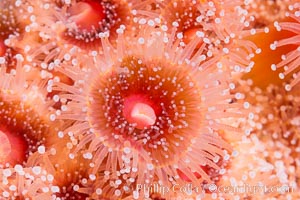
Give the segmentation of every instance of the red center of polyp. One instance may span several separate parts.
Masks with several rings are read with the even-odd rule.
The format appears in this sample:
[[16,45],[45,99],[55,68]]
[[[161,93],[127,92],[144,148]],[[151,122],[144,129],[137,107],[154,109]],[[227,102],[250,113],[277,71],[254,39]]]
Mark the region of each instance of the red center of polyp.
[[79,2],[73,5],[68,9],[68,13],[70,14],[70,20],[74,22],[75,22],[79,29],[90,31],[94,28],[98,28],[100,24],[105,17],[104,9],[102,5],[98,2],[96,2],[92,0],[87,0],[85,1]]
[[129,123],[134,124],[136,128],[141,129],[147,128],[153,125],[156,121],[156,114],[151,102],[144,97],[139,95],[132,95],[130,96],[125,98],[124,101],[123,114],[125,118]]
[[11,134],[8,130],[0,131],[0,164],[9,163],[13,165],[14,164],[21,163],[24,161],[27,147],[27,145],[24,139],[16,135]]

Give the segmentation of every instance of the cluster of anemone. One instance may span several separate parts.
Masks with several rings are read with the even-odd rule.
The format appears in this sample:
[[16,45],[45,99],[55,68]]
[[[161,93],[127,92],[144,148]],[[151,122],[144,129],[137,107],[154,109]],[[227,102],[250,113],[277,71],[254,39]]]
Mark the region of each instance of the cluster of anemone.
[[[298,199],[300,184],[300,91],[300,3],[296,1],[226,0],[1,0],[0,8],[0,199],[78,200],[83,199],[171,199]],[[170,188],[167,192],[161,188]]]

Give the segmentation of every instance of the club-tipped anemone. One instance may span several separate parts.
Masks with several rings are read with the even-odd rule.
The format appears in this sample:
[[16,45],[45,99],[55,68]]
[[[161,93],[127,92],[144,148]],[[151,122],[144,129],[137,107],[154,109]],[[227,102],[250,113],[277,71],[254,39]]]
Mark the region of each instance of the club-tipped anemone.
[[133,19],[132,10],[130,3],[127,1],[99,1],[90,0],[84,1],[74,2],[68,6],[65,14],[67,18],[66,23],[66,28],[61,34],[64,39],[68,42],[76,45],[82,48],[98,49],[101,45],[99,34],[105,32],[109,32],[112,38],[116,35],[116,31],[120,28],[120,25],[125,24],[129,25]]
[[41,67],[41,63],[46,64],[50,64],[50,62],[54,62],[54,59],[59,58],[61,59],[63,56],[69,49],[66,50],[65,48],[57,49],[59,45],[63,46],[61,42],[56,40],[59,37],[52,37],[51,33],[54,33],[50,31],[59,31],[53,27],[59,21],[55,12],[56,5],[55,1],[39,0],[26,0],[24,1],[14,0],[9,2],[14,4],[13,8],[18,11],[15,15],[17,19],[12,21],[20,23],[20,37],[15,37],[15,35],[10,35],[9,39],[5,41],[9,46],[16,50],[20,53],[24,55],[25,61],[30,63],[34,67]]
[[[202,41],[201,42],[207,44],[203,53],[209,58],[219,56],[218,60],[217,67],[229,69],[237,73],[248,71],[251,67],[252,64],[250,60],[257,48],[253,43],[246,38],[246,35],[250,35],[249,26],[246,16],[247,13],[242,6],[245,5],[240,1],[229,1],[225,0],[219,1],[193,1],[192,3],[182,0],[174,0],[162,4],[162,18],[167,22],[163,22],[177,28],[177,37],[187,43],[197,36],[196,35],[200,33],[202,37]],[[200,42],[199,44],[197,48],[200,48],[201,44]]]
[[51,52],[53,59],[63,59],[60,56],[65,54],[74,47],[78,47],[80,51],[86,52],[94,50],[97,51],[101,48],[101,35],[106,32],[110,34],[110,41],[114,42],[116,38],[117,32],[123,29],[131,30],[133,33],[136,29],[134,23],[140,20],[144,21],[144,18],[153,18],[159,16],[146,7],[153,1],[144,1],[128,0],[114,1],[103,0],[99,1],[95,0],[83,0],[81,1],[76,1],[62,2],[54,4],[48,4],[47,8],[40,9],[36,8],[37,12],[44,12],[48,14],[44,14],[48,20],[52,20],[52,23],[47,22],[45,25],[45,20],[41,20],[37,19],[36,22],[42,31],[42,34],[39,34],[43,40],[48,41],[52,38],[52,42],[42,46],[32,53],[36,56],[39,52],[47,50]]
[[[232,32],[233,30],[237,30],[242,22],[234,21],[240,14],[237,10],[242,10],[241,5],[244,5],[239,1],[230,1],[226,0],[218,1],[208,1],[204,0],[194,1],[190,2],[182,0],[173,0],[161,3],[162,17],[165,22],[169,26],[176,26],[179,32],[183,33],[184,37],[187,39],[195,36],[196,31],[201,31],[205,32],[212,37],[217,36],[219,39],[224,40],[226,36]],[[223,24],[227,24],[226,28]],[[221,23],[224,21],[227,23]]]
[[[300,199],[300,149],[299,145],[300,107],[300,31],[300,0],[79,0],[0,0],[0,199],[21,199],[62,200],[99,199],[119,200],[146,199],[165,200],[186,199]],[[198,188],[192,191],[177,190],[183,186]],[[155,190],[156,186],[172,189],[166,192]],[[259,191],[243,190],[260,185]],[[268,191],[273,186],[284,190]],[[148,185],[153,188],[147,191]]]
[[35,166],[24,168],[20,165],[16,165],[12,168],[0,169],[0,176],[1,180],[0,185],[0,194],[3,199],[34,199],[47,200],[52,199],[52,194],[58,190],[58,187],[52,184],[53,179],[53,175],[49,174],[49,173],[39,166]]
[[[99,76],[99,78],[91,88],[91,99],[89,107],[89,115],[91,119],[90,123],[94,124],[95,134],[102,138],[111,132],[115,137],[120,137],[120,142],[133,140],[137,140],[137,146],[140,146],[140,142],[145,144],[156,138],[150,145],[158,146],[153,149],[153,156],[156,155],[155,151],[159,152],[163,151],[163,147],[156,143],[164,137],[159,136],[163,133],[172,133],[180,135],[179,130],[191,126],[192,130],[199,120],[194,121],[185,113],[189,113],[192,116],[198,116],[200,120],[202,118],[200,110],[196,105],[200,105],[200,93],[194,84],[192,84],[193,79],[187,69],[158,60],[156,63],[153,59],[150,64],[145,58],[125,57],[122,62],[104,76]],[[142,120],[141,116],[137,116],[142,107],[148,109],[148,122]],[[179,142],[178,139],[171,137],[172,143]],[[104,120],[102,125],[100,120],[96,120],[100,118],[103,119],[108,118],[108,121]],[[102,127],[112,128],[106,132]],[[95,112],[101,108],[104,112]],[[115,141],[111,141],[111,145],[115,146]],[[141,128],[142,123],[149,123]],[[162,164],[162,159],[155,161]],[[134,133],[140,128],[140,133]],[[124,69],[124,73],[117,72]],[[194,134],[190,132],[190,137]],[[115,84],[119,87],[114,88]],[[130,115],[127,114],[130,109]]]
[[[35,166],[40,166],[50,174],[52,178],[52,184],[55,185],[55,191],[53,191],[51,195],[52,199],[69,200],[82,200],[87,198],[92,199],[87,191],[92,190],[82,187],[87,184],[87,180],[89,179],[88,172],[89,167],[87,162],[83,158],[81,154],[72,159],[69,157],[70,149],[70,144],[77,144],[69,138],[62,135],[59,132],[58,134],[52,135],[51,139],[53,143],[45,152],[37,152],[31,155],[27,161],[26,167]],[[73,122],[64,121],[68,124],[66,127],[70,126]]]
[[[12,70],[10,74],[6,72],[6,67],[1,66],[0,71],[0,127],[1,137],[6,141],[1,153],[1,168],[7,166],[12,166],[16,164],[24,164],[33,153],[46,148],[52,143],[51,138],[51,134],[55,134],[55,129],[59,126],[54,123],[50,113],[52,103],[45,98],[47,94],[45,81],[39,80],[39,73],[33,69],[28,65],[22,65],[23,58],[19,53],[16,57],[17,63],[16,70]],[[31,77],[36,77],[34,82]],[[4,155],[5,152],[9,154]]]
[[149,5],[154,2],[151,0],[141,1],[135,0],[109,1],[105,0],[101,1],[92,0],[72,1],[60,1],[32,0],[20,5],[24,11],[23,15],[30,19],[28,25],[24,28],[27,33],[22,40],[12,40],[13,45],[25,51],[26,55],[25,59],[29,62],[38,67],[42,66],[43,70],[46,68],[55,74],[55,68],[62,60],[69,60],[70,56],[80,59],[82,56],[77,55],[85,55],[85,60],[90,57],[93,52],[101,53],[102,46],[100,37],[104,34],[109,34],[111,42],[115,44],[117,32],[127,30],[131,30],[129,36],[134,35],[139,23],[143,23],[147,19],[153,19],[151,23],[157,23],[154,19],[158,16]]
[[[230,73],[213,68],[217,61],[205,61],[205,57],[200,56],[203,50],[201,47],[194,55],[194,51],[201,39],[197,37],[183,49],[176,40],[161,29],[147,28],[126,44],[123,33],[119,33],[117,49],[113,48],[109,42],[108,38],[102,38],[104,53],[104,58],[96,58],[96,64],[93,68],[86,66],[81,73],[74,73],[69,70],[62,70],[76,82],[72,87],[58,82],[54,83],[53,89],[63,91],[60,97],[69,99],[68,103],[62,106],[61,112],[56,119],[72,119],[79,122],[62,133],[67,136],[69,131],[78,142],[70,155],[71,159],[88,144],[88,159],[92,159],[93,167],[90,174],[95,174],[104,161],[106,169],[114,175],[125,169],[129,169],[127,181],[131,178],[138,184],[146,180],[157,179],[168,185],[172,182],[185,182],[179,176],[178,171],[189,177],[192,183],[199,185],[203,181],[211,181],[210,177],[200,165],[220,170],[217,161],[225,156],[227,160],[230,153],[230,145],[221,139],[219,135],[219,130],[238,131],[228,124],[221,123],[222,119],[234,116],[238,118],[244,115],[243,106],[229,103],[232,97],[229,93],[228,81],[224,81],[226,77],[230,79]],[[66,69],[70,67],[79,72],[76,66],[66,63],[60,67]],[[236,107],[242,108],[237,112]]]

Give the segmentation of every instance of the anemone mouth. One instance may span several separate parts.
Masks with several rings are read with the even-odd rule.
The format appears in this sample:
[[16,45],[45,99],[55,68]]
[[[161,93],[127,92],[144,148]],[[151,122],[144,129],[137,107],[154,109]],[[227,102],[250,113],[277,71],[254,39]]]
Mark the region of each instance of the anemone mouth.
[[[197,131],[201,125],[202,115],[200,111],[201,99],[200,92],[189,71],[185,68],[161,61],[151,61],[147,62],[134,56],[123,59],[119,66],[112,67],[111,71],[99,76],[90,89],[91,98],[88,109],[88,119],[97,136],[102,137],[106,139],[106,145],[112,148],[123,148],[124,142],[129,141],[134,148],[140,149],[142,148],[149,152],[151,159],[158,165],[163,165],[174,160],[179,159],[178,154],[182,153],[191,145],[191,141],[197,133]],[[151,118],[146,122],[146,126],[139,127],[129,119],[126,113],[124,116],[124,111],[137,102],[150,107],[146,112]],[[179,147],[183,151],[178,151]]]
[[130,5],[125,1],[114,1],[103,0],[99,1],[93,0],[83,0],[75,3],[67,7],[67,12],[68,22],[67,29],[62,33],[65,40],[73,44],[83,48],[95,48],[101,45],[100,33],[109,32],[111,38],[115,38],[117,36],[116,32],[120,25],[124,24],[128,24],[131,19]]
[[15,133],[10,131],[7,127],[2,126],[0,129],[1,142],[2,142],[1,150],[0,163],[4,165],[8,164],[12,165],[16,164],[21,163],[25,160],[26,160],[26,152],[28,148],[28,145],[24,137],[20,135],[19,136]]
[[78,29],[82,31],[90,31],[93,29],[99,29],[100,27],[100,23],[106,18],[106,14],[105,5],[103,5],[103,2],[98,2],[90,0],[84,0],[86,1],[82,1],[70,6],[67,11],[70,16],[68,19],[76,24]]
[[124,117],[129,123],[134,124],[135,128],[142,129],[146,129],[153,125],[155,125],[154,124],[156,120],[156,113],[158,113],[158,111],[154,112],[156,107],[153,102],[149,101],[147,97],[139,95],[133,95],[124,98],[123,111],[123,115]]
[[49,125],[45,124],[38,114],[29,106],[27,106],[18,101],[12,101],[8,102],[1,97],[0,98],[0,133],[5,136],[11,147],[12,147],[9,153],[1,163],[5,165],[23,164],[28,158],[31,154],[37,151],[39,146],[45,144],[46,136],[49,132]]

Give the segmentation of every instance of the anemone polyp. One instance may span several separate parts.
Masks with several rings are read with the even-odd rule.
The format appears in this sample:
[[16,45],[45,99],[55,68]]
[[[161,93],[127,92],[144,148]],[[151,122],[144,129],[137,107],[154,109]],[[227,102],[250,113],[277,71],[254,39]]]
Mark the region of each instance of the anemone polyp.
[[[1,124],[0,128],[3,135],[4,133],[9,142],[10,143],[6,145],[15,146],[10,152],[2,164],[8,163],[11,165],[17,164],[21,164],[26,161],[29,155],[35,151],[37,151],[38,146],[39,146],[43,143],[42,136],[40,141],[38,135],[45,131],[46,127],[42,123],[40,127],[37,126],[35,127],[34,123],[40,120],[33,121],[29,119],[32,117],[37,117],[33,110],[25,106],[19,101],[12,101],[11,103],[7,103],[3,98],[0,98],[1,104],[1,110],[0,114],[1,118],[0,122]],[[22,124],[23,121],[27,121],[28,124]],[[24,113],[16,115],[17,112]]]
[[82,0],[84,1],[73,2],[69,5],[63,5],[62,8],[66,7],[66,11],[65,16],[66,17],[65,28],[62,32],[61,35],[62,38],[69,43],[79,46],[80,48],[90,50],[90,49],[95,50],[101,47],[101,43],[99,35],[100,33],[109,32],[111,36],[111,38],[115,38],[117,29],[119,29],[121,25],[126,25],[130,26],[133,16],[131,12],[132,6],[130,1],[110,1]]
[[[241,30],[241,26],[244,26],[244,20],[239,21],[236,19],[240,19],[242,15],[238,10],[241,11],[243,3],[239,1],[232,2],[224,0],[218,1],[214,0],[210,1],[202,0],[204,1],[193,1],[191,2],[183,0],[173,0],[164,2],[162,5],[162,15],[167,24],[178,27],[178,32],[182,32],[185,40],[190,41],[191,37],[195,37],[196,31],[202,31],[212,39],[217,35],[216,39],[223,40],[231,34],[239,34],[236,32]],[[222,22],[227,22],[225,27]]]
[[[138,145],[138,143],[148,144],[147,151],[150,151],[157,163],[162,164],[167,160],[163,161],[157,154],[165,148],[159,142],[165,137],[169,137],[169,150],[174,152],[177,146],[172,144],[180,143],[180,138],[173,135],[180,135],[191,127],[197,127],[201,122],[202,114],[199,107],[201,100],[200,92],[189,71],[185,68],[160,61],[154,61],[148,62],[138,57],[125,57],[120,64],[112,68],[111,72],[105,74],[108,76],[99,76],[95,83],[91,89],[91,96],[93,100],[90,103],[89,110],[90,122],[97,131],[96,134],[102,136],[113,134],[113,136],[122,138],[119,142],[133,140],[134,146]],[[113,147],[120,146],[117,141],[114,139],[107,144]],[[187,148],[189,143],[181,142],[182,148]],[[188,138],[193,136],[193,132],[184,136]],[[167,154],[170,160],[174,159],[173,155]],[[103,125],[99,119],[108,119],[103,121]],[[198,115],[198,118],[191,118]],[[105,130],[101,127],[107,127]],[[121,70],[125,72],[117,72]],[[104,112],[97,112],[101,110]]]
[[[248,23],[246,16],[242,1],[230,1],[224,0],[218,1],[214,0],[210,1],[193,1],[191,2],[183,0],[174,0],[170,1],[165,1],[162,5],[162,17],[166,24],[177,27],[177,37],[183,40],[184,43],[188,43],[196,37],[197,33],[202,35],[202,42],[207,44],[205,51],[202,52],[209,58],[219,56],[218,68],[229,68],[233,71],[239,73],[248,69],[251,65],[250,57],[256,48],[254,44],[242,36],[249,34],[248,27],[249,21]],[[201,45],[201,44],[198,45],[198,49]]]
[[[175,37],[175,29],[170,36],[166,31],[166,27],[158,28],[148,26],[145,30],[140,32],[134,39],[125,42],[124,33],[119,33],[118,38],[117,49],[113,48],[106,36],[102,40],[104,57],[95,57],[96,65],[83,67],[79,70],[75,65],[71,66],[77,73],[61,69],[74,80],[75,84],[71,86],[62,83],[56,82],[53,89],[67,92],[67,94],[60,94],[61,98],[67,97],[70,101],[63,105],[60,115],[56,115],[57,119],[75,119],[77,123],[65,130],[64,134],[72,133],[72,137],[77,138],[78,144],[73,147],[70,157],[74,158],[75,154],[88,146],[86,159],[91,160],[91,174],[96,174],[99,167],[104,165],[104,171],[111,173],[112,177],[117,177],[119,173],[127,173],[124,182],[140,184],[145,180],[161,180],[163,184],[169,185],[178,182],[185,182],[178,173],[184,174],[194,184],[199,185],[204,181],[212,181],[210,175],[201,168],[207,166],[218,170],[222,168],[216,162],[224,156],[229,157],[231,146],[221,138],[219,130],[238,131],[222,120],[234,116],[238,118],[245,115],[243,107],[234,103],[230,103],[230,98],[228,82],[223,79],[230,76],[229,72],[215,69],[216,59],[207,61],[205,56],[201,56],[205,45],[201,43],[201,48],[195,50],[202,39],[198,34],[190,43],[183,47]],[[70,64],[65,63],[62,68],[70,68]]]
[[51,110],[48,106],[52,105],[52,103],[46,103],[46,94],[44,93],[42,88],[38,88],[29,78],[34,74],[35,77],[39,77],[38,76],[33,69],[32,73],[27,67],[28,72],[24,69],[27,68],[21,64],[21,56],[19,53],[16,59],[18,63],[16,70],[12,70],[17,74],[9,73],[11,74],[6,73],[6,67],[0,67],[0,125],[1,137],[7,142],[5,145],[11,148],[9,153],[1,163],[1,168],[4,166],[9,166],[17,164],[24,164],[32,154],[40,149],[44,149],[46,144],[51,144],[49,137],[54,130],[50,129],[51,125],[55,129],[56,125],[53,124],[47,112]]

